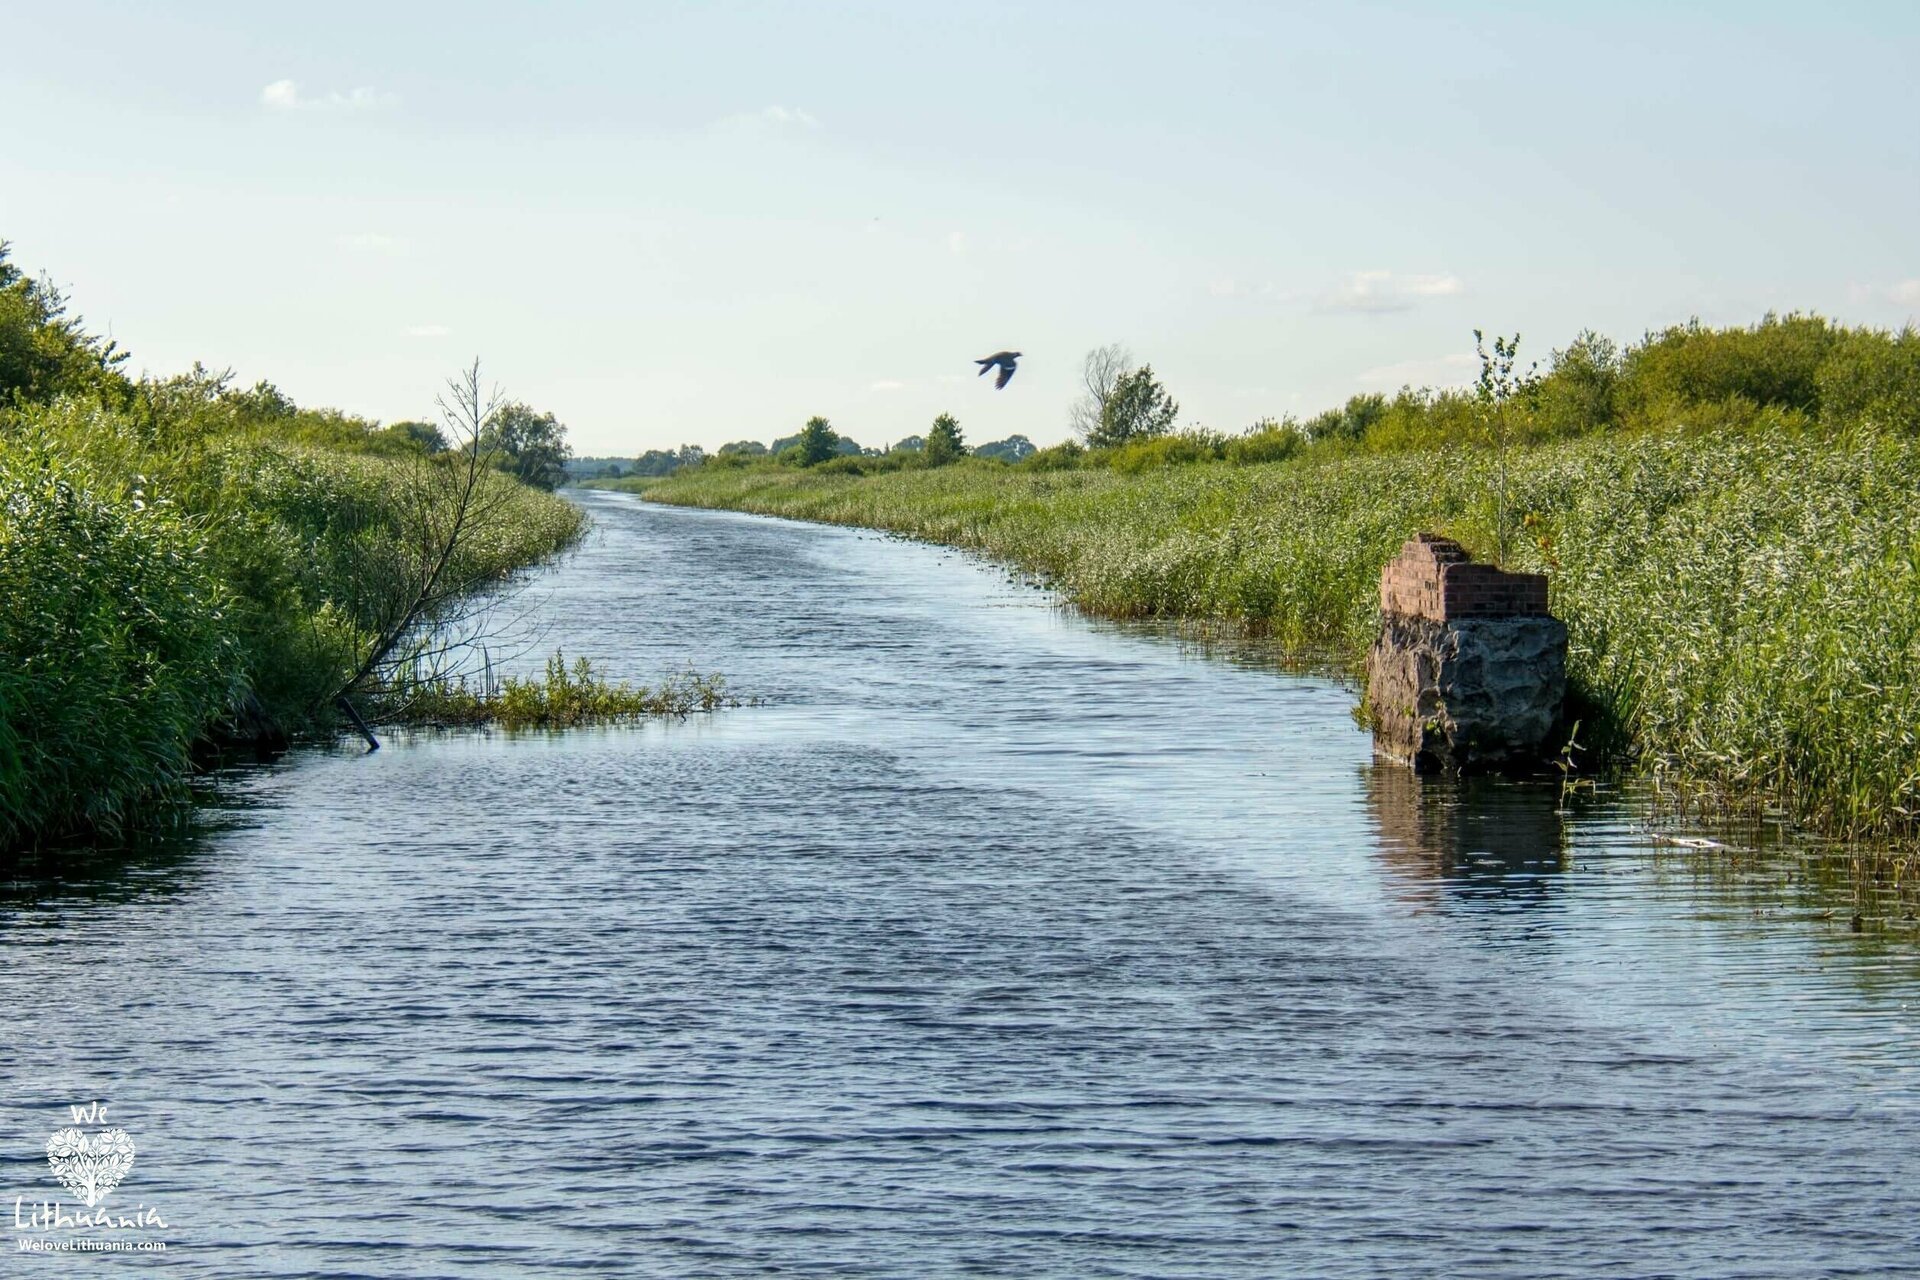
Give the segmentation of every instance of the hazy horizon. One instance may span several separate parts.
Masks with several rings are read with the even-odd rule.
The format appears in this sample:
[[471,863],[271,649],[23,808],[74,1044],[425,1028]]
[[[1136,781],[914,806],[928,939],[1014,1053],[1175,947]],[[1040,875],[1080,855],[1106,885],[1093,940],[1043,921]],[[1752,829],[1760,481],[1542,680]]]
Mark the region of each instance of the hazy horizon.
[[[1469,380],[1472,328],[1522,333],[1531,360],[1590,326],[1624,341],[1674,322],[1751,323],[1768,311],[1813,310],[1850,323],[1900,327],[1920,312],[1914,64],[1920,13],[1887,5],[1618,5],[1603,16],[1557,17],[1503,5],[1302,7],[1269,5],[842,6],[809,13],[776,6],[331,6],[323,27],[304,14],[217,3],[164,11],[78,3],[20,9],[0,110],[43,127],[15,134],[0,160],[0,229],[21,265],[66,287],[91,326],[131,348],[131,368],[171,374],[197,361],[274,382],[298,400],[388,420],[428,416],[441,380],[477,353],[508,394],[559,414],[581,454],[787,436],[815,413],[864,445],[887,445],[950,410],[975,443],[1022,432],[1042,444],[1063,438],[1082,353],[1114,341],[1155,365],[1190,421],[1232,432],[1263,416],[1313,412],[1361,391]],[[974,376],[973,360],[1003,347],[1026,353],[1005,392]]]

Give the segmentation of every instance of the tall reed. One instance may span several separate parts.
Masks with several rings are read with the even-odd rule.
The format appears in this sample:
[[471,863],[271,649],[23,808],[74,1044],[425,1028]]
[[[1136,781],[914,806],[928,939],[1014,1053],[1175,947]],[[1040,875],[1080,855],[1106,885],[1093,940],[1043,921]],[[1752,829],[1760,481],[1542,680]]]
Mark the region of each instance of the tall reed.
[[[1611,756],[1744,802],[1781,804],[1803,820],[1844,835],[1920,833],[1920,523],[1920,442],[1895,431],[1812,432],[1790,414],[1760,415],[1738,429],[1595,436],[1515,451],[1506,496],[1527,536],[1510,554],[1511,566],[1552,573],[1554,610],[1570,624],[1572,692],[1589,741]],[[779,468],[697,469],[651,485],[648,498],[883,528],[964,547],[1044,576],[1075,604],[1102,616],[1210,619],[1271,636],[1288,649],[1356,670],[1375,630],[1377,572],[1406,536],[1423,529],[1451,533],[1482,554],[1493,552],[1499,515],[1483,481],[1484,452],[1449,448],[1376,455],[1310,456],[1256,466],[1209,462],[1124,474],[1109,470],[1025,471],[987,463],[864,477],[824,476]]]

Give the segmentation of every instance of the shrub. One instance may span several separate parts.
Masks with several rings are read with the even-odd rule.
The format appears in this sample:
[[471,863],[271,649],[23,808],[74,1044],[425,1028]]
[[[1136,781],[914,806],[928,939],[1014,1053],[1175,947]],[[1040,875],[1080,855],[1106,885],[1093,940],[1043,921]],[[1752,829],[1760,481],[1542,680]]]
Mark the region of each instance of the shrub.
[[1215,433],[1196,429],[1185,432],[1139,440],[1106,451],[1098,456],[1111,468],[1122,473],[1136,474],[1145,470],[1218,459],[1223,456],[1225,441]]
[[1016,464],[1020,469],[1030,471],[1053,471],[1074,469],[1083,465],[1088,451],[1076,441],[1069,440],[1057,445],[1034,451],[1023,458]]
[[1846,333],[1819,367],[1816,376],[1822,420],[1837,426],[1865,423],[1912,433],[1920,432],[1920,333],[1909,327],[1896,335],[1860,329]]
[[1238,466],[1281,461],[1294,457],[1307,445],[1308,441],[1298,425],[1289,420],[1279,421],[1268,419],[1255,424],[1240,436],[1225,441],[1221,452],[1225,460]]
[[1387,415],[1387,399],[1383,394],[1371,393],[1351,397],[1343,408],[1326,411],[1307,421],[1302,428],[1313,442],[1344,441],[1357,443],[1365,439],[1370,429]]
[[1651,335],[1625,354],[1620,385],[1623,409],[1638,426],[1649,427],[1673,421],[1695,407],[1737,400],[1760,406],[1780,406],[1812,414],[1819,408],[1818,369],[1840,340],[1842,332],[1817,316],[1788,315],[1784,319],[1770,314],[1750,328],[1708,329],[1695,321]]
[[222,592],[205,567],[201,530],[173,507],[56,456],[43,442],[13,441],[0,448],[0,622],[0,848],[85,829],[117,833],[135,806],[178,788],[190,770],[189,749],[204,725],[223,711],[239,680],[239,656],[225,633]]
[[1485,434],[1485,415],[1471,394],[1463,391],[1402,388],[1386,406],[1385,413],[1365,429],[1365,451],[1385,453],[1430,449],[1472,442]]
[[1615,342],[1586,329],[1565,349],[1552,352],[1550,372],[1535,385],[1532,400],[1535,429],[1527,435],[1568,438],[1607,428],[1618,422],[1622,358]]

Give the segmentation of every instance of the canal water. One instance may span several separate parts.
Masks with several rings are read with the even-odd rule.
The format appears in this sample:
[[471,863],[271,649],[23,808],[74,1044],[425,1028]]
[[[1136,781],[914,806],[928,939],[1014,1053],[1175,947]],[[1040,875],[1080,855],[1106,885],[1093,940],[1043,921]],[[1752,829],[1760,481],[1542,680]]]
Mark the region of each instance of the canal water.
[[[138,1150],[107,1208],[152,1208],[167,1225],[92,1234],[165,1239],[167,1251],[87,1260],[188,1276],[1854,1276],[1920,1272],[1920,956],[1909,935],[1851,931],[1758,860],[1663,846],[1640,804],[1514,785],[1439,787],[1373,765],[1348,689],[1063,612],[1044,593],[955,553],[877,535],[587,494],[597,532],[527,596],[541,643],[639,681],[688,667],[719,671],[760,704],[683,722],[561,735],[414,734],[379,751],[311,750],[221,780],[195,839],[95,863],[61,881],[16,881],[0,901],[5,1031],[0,1167],[20,1238],[87,1234],[20,1226],[41,1201],[80,1202],[51,1179],[45,1142],[78,1105],[99,1101]],[[67,1269],[74,1259],[15,1257],[13,1269]]]

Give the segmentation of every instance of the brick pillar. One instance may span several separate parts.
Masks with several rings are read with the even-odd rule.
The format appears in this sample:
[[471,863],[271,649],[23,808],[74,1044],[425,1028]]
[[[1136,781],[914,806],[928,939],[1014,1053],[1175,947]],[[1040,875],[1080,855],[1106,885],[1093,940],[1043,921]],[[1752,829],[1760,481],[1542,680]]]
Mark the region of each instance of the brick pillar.
[[1510,573],[1476,562],[1454,541],[1424,532],[1409,540],[1381,572],[1381,633],[1368,654],[1366,703],[1377,752],[1424,772],[1521,768],[1538,762],[1555,748],[1565,693],[1566,629],[1548,613],[1548,579],[1543,575]]

